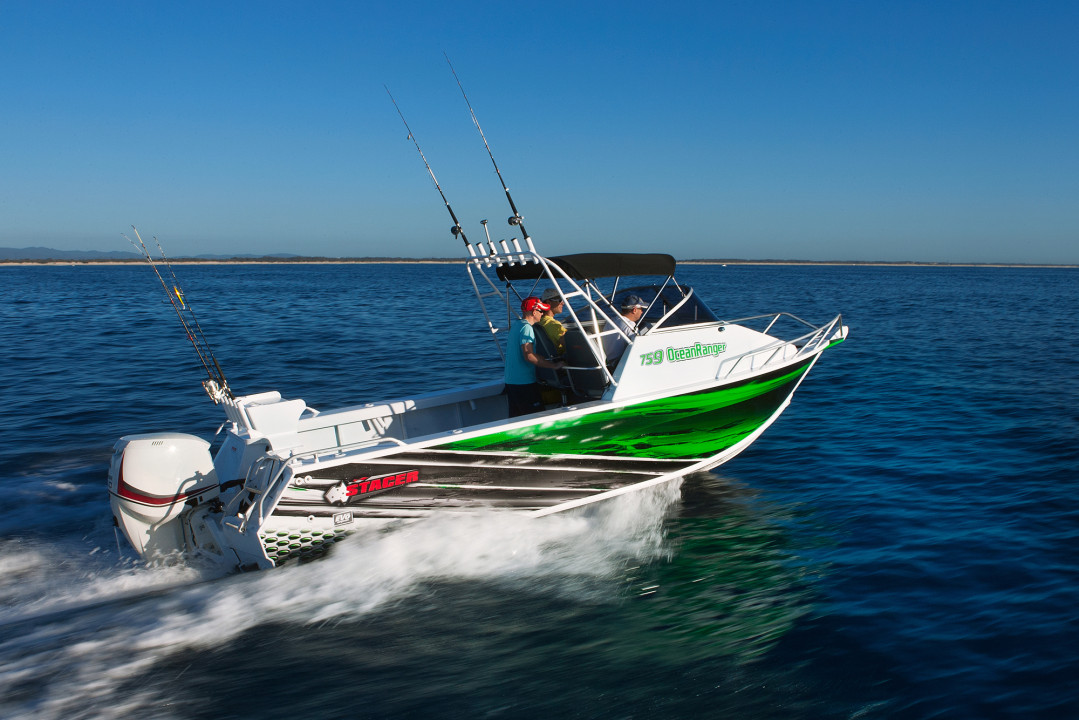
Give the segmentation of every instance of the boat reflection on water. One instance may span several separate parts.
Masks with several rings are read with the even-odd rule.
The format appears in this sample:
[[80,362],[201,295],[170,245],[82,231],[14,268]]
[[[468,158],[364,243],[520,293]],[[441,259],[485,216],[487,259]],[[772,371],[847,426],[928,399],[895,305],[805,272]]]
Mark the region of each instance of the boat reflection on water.
[[789,551],[791,522],[798,522],[797,509],[762,499],[759,492],[723,476],[703,471],[687,477],[682,485],[680,508],[663,523],[667,555],[633,569],[625,584],[626,601],[616,622],[624,625],[616,653],[628,653],[643,657],[669,656],[683,660],[724,658],[737,663],[758,660],[813,609],[813,591],[805,576],[819,573]]

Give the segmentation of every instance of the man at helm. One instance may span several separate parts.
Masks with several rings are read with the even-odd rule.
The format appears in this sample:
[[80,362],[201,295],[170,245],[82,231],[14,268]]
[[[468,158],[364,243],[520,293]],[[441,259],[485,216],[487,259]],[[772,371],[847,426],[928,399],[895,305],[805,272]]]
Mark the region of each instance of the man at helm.
[[550,310],[550,306],[537,297],[528,297],[521,304],[523,319],[517,323],[511,332],[507,348],[504,380],[505,384],[505,392],[509,401],[509,416],[513,417],[541,411],[543,406],[539,388],[536,382],[536,367],[559,369],[565,365],[562,361],[553,362],[540,357],[535,352],[535,338],[533,325],[539,321],[545,311]]
[[624,298],[620,306],[621,314],[615,318],[619,328],[626,337],[615,333],[603,337],[603,347],[608,367],[615,367],[628,345],[627,336],[631,341],[637,332],[637,325],[648,306],[638,295],[630,294]]

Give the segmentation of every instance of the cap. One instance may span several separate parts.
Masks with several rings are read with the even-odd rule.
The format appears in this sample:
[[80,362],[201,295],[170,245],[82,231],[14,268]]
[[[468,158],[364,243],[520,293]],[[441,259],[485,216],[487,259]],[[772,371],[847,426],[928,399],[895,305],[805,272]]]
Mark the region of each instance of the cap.
[[550,305],[535,297],[528,297],[521,304],[522,312],[526,314],[531,312],[534,310],[546,311],[550,309]]
[[629,310],[638,307],[644,309],[648,307],[638,295],[630,294],[623,299],[621,306],[621,310]]
[[553,287],[545,290],[542,295],[542,301],[553,305],[563,302],[562,297],[558,289]]

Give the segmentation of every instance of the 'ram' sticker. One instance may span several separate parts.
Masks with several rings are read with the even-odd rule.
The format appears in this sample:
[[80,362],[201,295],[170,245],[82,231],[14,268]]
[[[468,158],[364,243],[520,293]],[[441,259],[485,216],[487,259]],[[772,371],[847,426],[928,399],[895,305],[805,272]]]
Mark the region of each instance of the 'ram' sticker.
[[325,491],[324,498],[328,503],[336,505],[346,505],[354,498],[365,496],[385,491],[416,482],[420,477],[417,469],[403,472],[387,474],[382,476],[357,478],[342,481]]

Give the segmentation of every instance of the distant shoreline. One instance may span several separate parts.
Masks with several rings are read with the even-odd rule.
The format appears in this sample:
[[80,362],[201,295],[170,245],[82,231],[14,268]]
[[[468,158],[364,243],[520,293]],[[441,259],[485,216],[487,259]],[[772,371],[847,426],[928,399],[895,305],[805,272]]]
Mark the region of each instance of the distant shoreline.
[[[878,267],[975,267],[998,268],[1079,268],[1076,264],[940,262],[836,261],[761,260],[726,260],[693,259],[678,261],[678,265],[709,265],[790,266],[855,266]],[[169,261],[174,265],[308,265],[381,264],[453,264],[464,263],[465,259],[441,258],[343,258],[339,259],[327,258],[280,259],[272,258],[240,259],[204,259],[180,258]],[[36,266],[43,267],[66,266],[136,266],[145,264],[146,260],[45,260],[28,259],[24,260],[0,260],[0,266]]]

